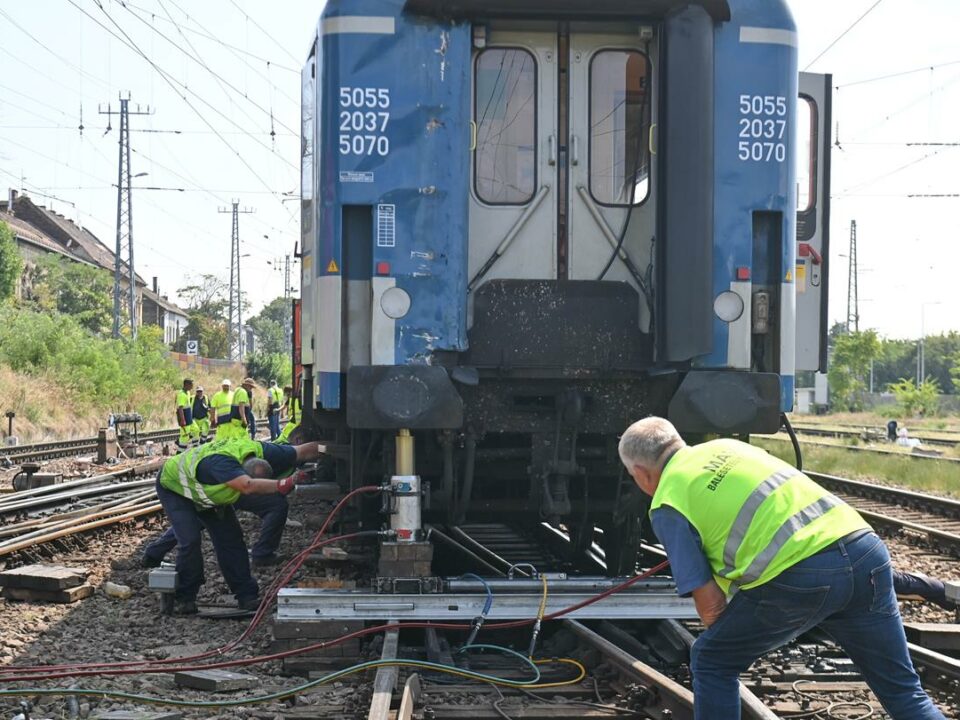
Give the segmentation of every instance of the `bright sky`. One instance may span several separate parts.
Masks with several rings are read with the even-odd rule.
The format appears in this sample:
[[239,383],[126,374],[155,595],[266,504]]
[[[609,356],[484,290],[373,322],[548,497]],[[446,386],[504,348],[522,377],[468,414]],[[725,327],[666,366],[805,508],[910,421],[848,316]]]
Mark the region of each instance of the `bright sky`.
[[[254,311],[283,292],[282,258],[292,251],[299,234],[299,69],[324,0],[285,0],[268,4],[244,0],[101,0],[103,11],[94,0],[36,0],[30,3],[0,2],[0,187],[24,186],[47,205],[89,227],[111,248],[115,235],[118,121],[98,114],[99,106],[118,110],[118,93],[130,91],[133,108],[150,106],[153,115],[131,117],[132,172],[149,174],[133,182],[148,188],[134,193],[134,231],[137,272],[146,279],[158,275],[162,291],[170,294],[202,272],[229,276],[230,216],[217,213],[234,199],[256,212],[240,217],[242,286]],[[960,206],[956,118],[960,116],[960,47],[955,40],[960,21],[960,1],[939,0],[791,0],[800,33],[800,68],[833,73],[839,144],[833,151],[831,319],[846,318],[847,243],[851,219],[857,220],[861,327],[873,327],[891,337],[917,337],[923,324],[927,334],[960,328],[955,271],[960,264],[960,245],[949,240]],[[134,43],[155,67],[125,43]]]

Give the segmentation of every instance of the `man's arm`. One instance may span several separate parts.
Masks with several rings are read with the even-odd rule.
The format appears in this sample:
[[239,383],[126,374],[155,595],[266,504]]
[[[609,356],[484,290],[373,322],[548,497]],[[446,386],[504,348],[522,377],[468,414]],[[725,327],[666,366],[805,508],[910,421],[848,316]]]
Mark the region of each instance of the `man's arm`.
[[697,612],[705,626],[709,628],[718,619],[725,609],[727,604],[725,594],[713,579],[691,592],[694,600]]
[[319,458],[321,443],[317,442],[311,442],[295,446],[295,448],[297,455],[297,464],[313,461]]
[[272,494],[282,492],[281,481],[269,479],[256,479],[245,474],[224,483],[228,486],[244,495]]

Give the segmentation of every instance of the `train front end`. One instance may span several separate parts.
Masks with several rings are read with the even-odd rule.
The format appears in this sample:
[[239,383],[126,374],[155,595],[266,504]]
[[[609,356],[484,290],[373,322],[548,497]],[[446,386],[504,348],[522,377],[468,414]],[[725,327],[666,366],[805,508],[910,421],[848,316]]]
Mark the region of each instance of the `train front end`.
[[[819,149],[830,123],[816,89],[804,99],[806,145],[798,141],[797,37],[785,3],[755,0],[329,0],[303,73],[302,355],[305,405],[311,427],[350,448],[334,468],[339,480],[354,486],[389,475],[395,462],[392,436],[409,431],[415,440],[417,471],[431,487],[425,518],[454,523],[494,520],[553,524],[581,548],[600,540],[611,573],[632,567],[644,501],[619,470],[617,436],[633,419],[652,413],[670,417],[685,434],[774,432],[791,404],[797,357],[814,370],[821,360],[826,210]],[[804,239],[797,244],[797,157],[801,166]]]

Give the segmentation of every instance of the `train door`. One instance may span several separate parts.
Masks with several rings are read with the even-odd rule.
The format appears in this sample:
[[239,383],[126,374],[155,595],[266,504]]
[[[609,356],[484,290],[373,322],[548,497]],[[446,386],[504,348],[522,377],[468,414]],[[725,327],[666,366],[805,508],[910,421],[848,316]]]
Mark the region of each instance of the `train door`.
[[799,84],[797,147],[796,304],[796,370],[827,371],[828,302],[827,283],[829,245],[830,173],[832,75],[800,73]]
[[508,32],[491,32],[484,47],[475,51],[472,136],[473,162],[469,238],[469,287],[472,292],[483,281],[499,278],[553,279],[557,273],[556,250],[557,193],[556,170],[560,142],[556,131],[557,109],[557,43],[555,33]]
[[[651,170],[654,159],[650,119],[653,106],[650,45],[635,28],[628,34],[571,33],[569,43],[569,161],[568,278],[578,280],[610,280],[627,282],[639,290],[642,298],[651,291],[653,241],[655,230],[655,193]],[[641,325],[647,328],[652,298],[641,304]]]

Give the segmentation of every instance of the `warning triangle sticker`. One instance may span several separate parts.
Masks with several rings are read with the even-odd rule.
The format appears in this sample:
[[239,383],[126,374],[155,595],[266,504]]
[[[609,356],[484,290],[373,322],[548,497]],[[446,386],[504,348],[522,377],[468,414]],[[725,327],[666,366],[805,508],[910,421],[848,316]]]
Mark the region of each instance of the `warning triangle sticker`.
[[327,273],[335,273],[339,272],[338,266],[335,260],[331,259],[327,267]]

